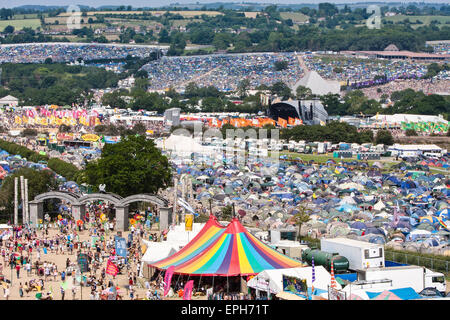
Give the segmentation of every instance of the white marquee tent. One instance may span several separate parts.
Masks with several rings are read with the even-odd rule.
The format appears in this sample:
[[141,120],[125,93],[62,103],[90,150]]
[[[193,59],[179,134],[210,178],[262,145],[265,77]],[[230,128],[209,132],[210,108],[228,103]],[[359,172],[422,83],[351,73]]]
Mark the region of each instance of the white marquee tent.
[[328,80],[323,79],[316,71],[310,71],[305,74],[305,76],[298,81],[293,87],[292,90],[295,92],[298,87],[302,86],[310,89],[313,94],[320,95],[325,95],[329,93],[336,94],[340,94],[340,84],[338,81]]
[[[258,290],[268,292],[272,294],[276,294],[283,291],[283,282],[282,284],[283,275],[296,277],[300,279],[306,279],[307,285],[310,288],[312,284],[312,267],[299,267],[295,268],[265,270],[264,270],[250,280],[247,284],[248,287]],[[331,274],[322,266],[315,266],[315,280],[314,285],[315,289],[328,290],[328,285],[331,285]],[[336,289],[342,289],[341,285],[336,282]]]

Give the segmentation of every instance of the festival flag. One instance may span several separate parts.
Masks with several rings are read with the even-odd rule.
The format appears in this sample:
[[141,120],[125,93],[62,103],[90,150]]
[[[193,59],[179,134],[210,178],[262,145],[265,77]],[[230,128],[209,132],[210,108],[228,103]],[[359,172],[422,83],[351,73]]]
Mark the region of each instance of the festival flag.
[[118,272],[118,267],[110,260],[108,260],[107,264],[106,273],[111,275],[116,276]]
[[169,293],[171,281],[173,275],[174,269],[175,268],[172,264],[166,271],[166,273],[164,279],[164,296],[167,296],[168,292]]
[[315,271],[314,258],[312,255],[312,282],[311,295],[315,294],[314,293],[314,289],[315,275]]
[[186,284],[184,288],[184,291],[183,300],[191,300],[191,298],[193,287],[194,282],[193,280],[189,280]]
[[336,288],[336,282],[334,274],[334,268],[333,266],[334,264],[332,260],[331,265],[331,286],[332,288]]
[[195,211],[190,204],[183,199],[181,198],[178,199],[178,204],[191,213],[195,216],[198,216],[198,212],[197,214]]
[[278,118],[278,122],[277,122],[280,127],[286,128],[287,126],[287,120],[284,119],[280,117]]

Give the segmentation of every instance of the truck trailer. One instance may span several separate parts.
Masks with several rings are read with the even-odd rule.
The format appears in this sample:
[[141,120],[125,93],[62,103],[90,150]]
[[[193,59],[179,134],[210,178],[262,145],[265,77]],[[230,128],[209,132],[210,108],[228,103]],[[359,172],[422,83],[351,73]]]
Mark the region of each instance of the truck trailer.
[[358,281],[371,281],[387,279],[392,281],[392,287],[398,288],[411,287],[418,293],[422,291],[425,288],[433,287],[445,295],[446,289],[446,283],[444,274],[432,271],[424,267],[418,266],[410,265],[408,266],[382,267],[380,268],[367,268],[363,270],[357,270]]
[[349,263],[349,269],[354,271],[374,267],[385,267],[384,245],[380,244],[375,244],[367,242],[344,238],[321,238],[321,250],[330,253],[336,253],[348,259]]

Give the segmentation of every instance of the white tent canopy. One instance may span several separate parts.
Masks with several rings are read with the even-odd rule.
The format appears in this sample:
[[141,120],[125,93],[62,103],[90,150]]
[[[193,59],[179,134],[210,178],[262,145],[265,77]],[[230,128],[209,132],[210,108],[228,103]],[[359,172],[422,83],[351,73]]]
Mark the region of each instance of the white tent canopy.
[[185,228],[185,224],[183,223],[178,224],[180,225],[176,225],[170,228],[167,234],[167,241],[165,241],[165,242],[184,246],[196,236],[204,226],[206,224],[202,223],[193,223],[192,230],[193,231],[186,231]]
[[302,86],[310,89],[313,94],[324,95],[329,93],[336,94],[340,94],[340,84],[338,81],[328,80],[323,79],[316,71],[310,71],[305,74],[305,76],[298,81],[293,87],[292,90],[295,92],[299,86]]
[[164,149],[168,150],[172,150],[176,152],[191,152],[202,153],[207,151],[204,147],[192,138],[180,135],[172,135],[163,141],[157,142],[157,146]]
[[[250,280],[247,284],[248,287],[262,291],[270,292],[272,294],[276,294],[284,290],[282,280],[284,275],[296,277],[300,279],[306,279],[308,288],[312,286],[312,267],[298,267],[295,268],[264,270]],[[318,289],[328,290],[328,287],[331,283],[331,274],[322,266],[315,266],[315,278],[314,287]],[[337,290],[342,288],[340,284],[336,282]]]
[[385,208],[386,208],[386,207],[382,201],[380,200],[373,206],[374,210],[380,211]]
[[161,242],[155,242],[143,240],[147,247],[146,251],[141,260],[141,261],[149,264],[163,259],[174,254],[175,253],[180,250],[180,246],[173,243]]

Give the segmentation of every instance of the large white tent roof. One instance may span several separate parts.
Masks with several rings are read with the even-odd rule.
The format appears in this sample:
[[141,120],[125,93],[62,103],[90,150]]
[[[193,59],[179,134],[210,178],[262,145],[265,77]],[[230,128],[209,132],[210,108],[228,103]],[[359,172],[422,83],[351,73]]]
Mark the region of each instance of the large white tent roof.
[[[267,292],[269,289],[271,294],[276,294],[283,291],[283,282],[282,284],[283,275],[296,277],[300,279],[306,279],[307,285],[310,288],[312,284],[312,267],[299,267],[295,268],[265,270],[254,277],[247,283],[248,287]],[[315,266],[315,278],[314,287],[318,289],[328,290],[328,287],[331,283],[331,274],[322,266]],[[336,282],[337,290],[342,288],[340,284]]]
[[185,224],[183,223],[178,224],[180,225],[176,225],[170,228],[167,234],[167,242],[169,243],[178,244],[183,246],[185,245],[195,237],[201,230],[204,226],[206,224],[202,223],[193,223],[192,230],[193,231],[186,231],[185,228]]
[[155,242],[143,240],[147,247],[146,251],[144,255],[141,260],[141,261],[149,264],[163,259],[179,251],[180,247],[174,243],[162,242]]
[[340,84],[338,81],[328,80],[323,79],[316,71],[310,71],[305,74],[306,75],[296,83],[292,89],[293,89],[295,92],[298,86],[303,86],[311,89],[312,93],[318,95],[324,95],[329,93],[336,94],[340,94]]
[[405,114],[394,114],[392,115],[378,115],[371,117],[372,120],[376,120],[385,122],[390,123],[413,122],[433,122],[437,123],[438,122],[446,123],[449,122],[445,120],[442,116],[430,115]]
[[171,135],[170,137],[157,143],[157,147],[167,150],[171,150],[177,152],[192,152],[201,153],[205,151],[204,147],[192,138],[180,135]]

